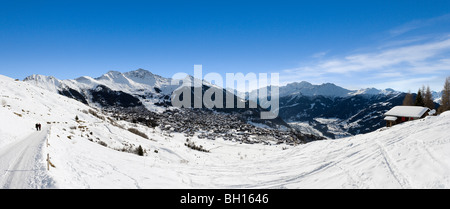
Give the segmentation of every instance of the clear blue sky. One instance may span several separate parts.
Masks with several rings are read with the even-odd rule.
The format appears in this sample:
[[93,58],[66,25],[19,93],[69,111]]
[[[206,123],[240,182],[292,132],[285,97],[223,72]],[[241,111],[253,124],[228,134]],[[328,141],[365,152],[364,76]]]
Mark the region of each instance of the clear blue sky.
[[317,84],[331,82],[352,89],[367,87],[388,88],[416,91],[422,84],[429,85],[435,90],[440,90],[446,76],[450,76],[450,1],[429,0],[350,1],[184,1],[29,1],[14,0],[0,2],[0,74],[21,79],[32,74],[52,75],[61,79],[71,79],[85,75],[97,77],[111,70],[125,72],[143,68],[167,78],[178,72],[193,74],[193,64],[202,64],[204,73],[212,72],[229,73],[244,72],[280,72],[281,83],[306,80]]

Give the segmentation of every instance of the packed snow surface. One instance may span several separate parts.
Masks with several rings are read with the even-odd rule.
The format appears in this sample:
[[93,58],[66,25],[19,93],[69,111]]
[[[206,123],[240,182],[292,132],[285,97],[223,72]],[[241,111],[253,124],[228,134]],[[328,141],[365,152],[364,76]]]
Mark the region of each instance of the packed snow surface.
[[[39,88],[31,84],[0,76],[0,188],[7,188],[450,188],[450,136],[447,129],[450,125],[450,113],[446,112],[438,116],[408,122],[389,128],[383,128],[368,134],[334,140],[318,141],[296,146],[281,145],[245,144],[221,139],[209,140],[185,136],[181,134],[164,132],[157,128],[150,128],[110,118],[101,112],[76,101]],[[210,152],[202,152],[185,147],[187,139],[194,144],[199,145]],[[128,131],[128,128],[135,128],[148,135],[148,140]],[[139,145],[144,149],[144,156],[122,151],[136,149]],[[47,172],[46,161],[48,153],[54,166]],[[34,125],[37,121],[44,125],[41,132],[34,131]],[[48,139],[49,147],[45,146]]]

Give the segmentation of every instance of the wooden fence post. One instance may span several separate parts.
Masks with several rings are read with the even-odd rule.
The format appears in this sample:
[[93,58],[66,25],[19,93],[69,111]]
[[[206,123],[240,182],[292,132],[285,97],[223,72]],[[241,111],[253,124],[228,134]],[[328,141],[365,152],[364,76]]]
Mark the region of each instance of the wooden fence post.
[[49,170],[49,165],[50,159],[49,158],[49,154],[47,152],[47,170]]

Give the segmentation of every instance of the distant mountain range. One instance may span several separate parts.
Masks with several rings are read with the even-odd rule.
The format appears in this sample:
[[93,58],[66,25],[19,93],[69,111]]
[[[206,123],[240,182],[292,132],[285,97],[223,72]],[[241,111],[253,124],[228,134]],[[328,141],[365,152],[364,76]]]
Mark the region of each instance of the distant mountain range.
[[[364,95],[368,96],[381,94],[386,95],[402,93],[389,88],[382,90],[374,88],[369,88],[357,90],[349,90],[331,83],[326,83],[319,85],[315,85],[310,83],[306,81],[302,81],[300,82],[296,82],[288,84],[284,86],[279,87],[279,97],[294,96],[300,96],[298,95],[307,96],[323,96],[332,98],[341,97],[345,97],[359,95]],[[255,90],[250,93],[254,93],[259,90]],[[269,86],[268,92],[270,92],[270,88]]]
[[[292,83],[279,87],[279,92],[280,106],[279,113],[280,117],[293,127],[304,132],[315,134],[331,138],[339,138],[373,131],[384,126],[383,114],[394,106],[402,105],[406,93],[394,90],[390,88],[382,90],[374,88],[368,88],[357,90],[349,90],[331,83],[326,83],[319,85],[315,85],[305,81]],[[441,93],[433,92],[434,98],[438,97]],[[267,91],[271,91],[270,85]],[[257,93],[258,89],[251,93]],[[438,102],[440,98],[434,100]]]
[[[372,88],[356,90],[349,90],[328,82],[317,86],[305,81],[288,84],[279,88],[280,105],[279,110],[279,118],[269,123],[275,123],[271,127],[282,127],[293,128],[301,132],[333,138],[338,138],[372,131],[384,126],[383,113],[394,106],[402,104],[405,93],[388,88],[383,90]],[[151,111],[161,113],[171,108],[171,96],[173,91],[181,85],[171,85],[171,78],[165,78],[142,69],[123,73],[115,71],[111,71],[97,78],[85,76],[71,80],[60,80],[52,76],[34,75],[27,77],[24,81],[53,92],[75,99],[88,105],[101,108],[110,107],[130,108],[142,106]],[[258,109],[246,109],[242,110],[232,109],[214,109],[220,112],[243,114],[247,110],[251,111],[250,115],[255,116],[261,109],[258,105]],[[202,86],[202,91],[211,88],[220,88],[205,82]],[[223,90],[225,95],[231,92]],[[257,121],[262,124],[268,121]],[[434,94],[438,96],[439,92]]]

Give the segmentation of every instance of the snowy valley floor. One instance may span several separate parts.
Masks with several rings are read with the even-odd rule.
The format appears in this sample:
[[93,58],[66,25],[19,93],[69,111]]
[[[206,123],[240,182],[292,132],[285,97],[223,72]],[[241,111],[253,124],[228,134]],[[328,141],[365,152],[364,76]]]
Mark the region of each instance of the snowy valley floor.
[[[0,162],[1,188],[450,188],[450,135],[448,131],[450,124],[450,113],[446,112],[440,116],[427,118],[398,125],[388,129],[384,128],[368,134],[334,140],[317,141],[297,146],[278,145],[246,144],[219,139],[213,140],[199,139],[195,136],[188,138],[210,152],[202,152],[185,147],[186,137],[182,134],[162,132],[159,128],[154,129],[121,121],[112,122],[89,113],[89,107],[81,103],[41,89],[25,83],[0,76]],[[150,139],[145,139],[129,132],[127,128],[135,128],[147,134]],[[133,150],[140,146],[146,151],[143,156],[117,150]],[[48,152],[55,167],[47,171],[45,158]],[[36,134],[33,128],[36,121],[43,124],[43,132]],[[18,168],[16,159],[29,159]],[[45,147],[46,135],[50,145]],[[10,173],[23,171],[19,176]],[[22,149],[29,145],[35,148]],[[75,121],[75,116],[79,116],[79,121]]]

